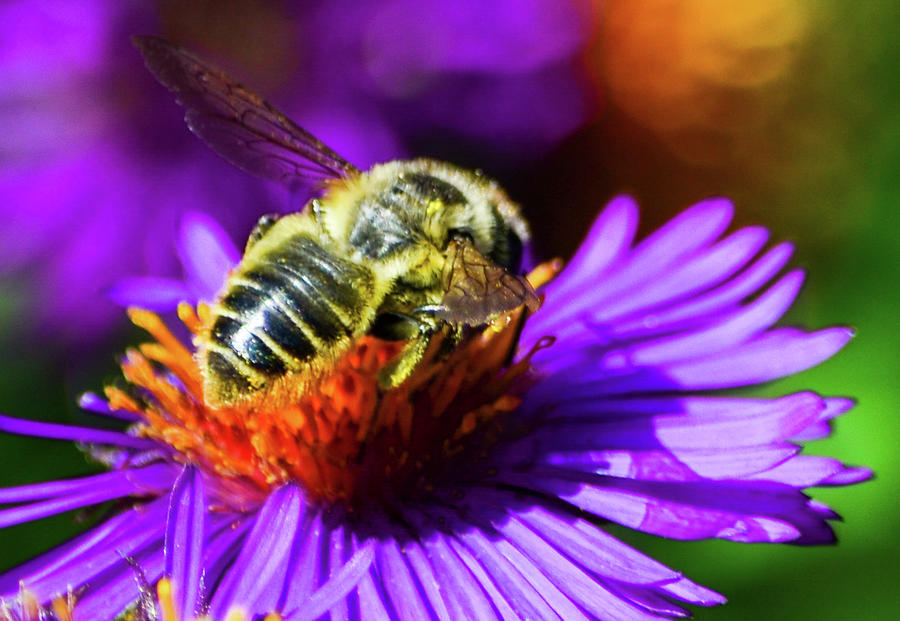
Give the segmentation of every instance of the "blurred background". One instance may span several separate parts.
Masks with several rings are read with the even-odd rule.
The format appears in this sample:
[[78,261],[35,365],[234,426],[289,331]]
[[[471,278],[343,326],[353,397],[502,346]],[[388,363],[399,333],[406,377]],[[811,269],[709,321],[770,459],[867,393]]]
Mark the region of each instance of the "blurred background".
[[[900,62],[900,5],[892,0],[851,3],[838,0],[660,0],[320,1],[8,0],[0,4],[0,333],[0,413],[72,424],[88,420],[74,405],[78,395],[116,377],[115,356],[138,337],[104,293],[123,276],[180,274],[174,242],[181,215],[193,209],[213,214],[239,242],[261,213],[296,209],[304,198],[233,170],[189,134],[170,95],[149,77],[127,38],[134,33],[160,34],[212,58],[360,167],[399,157],[429,156],[484,170],[509,190],[534,225],[538,256],[569,256],[598,209],[615,193],[630,192],[640,198],[644,233],[705,195],[724,194],[738,202],[738,224],[759,223],[797,244],[797,262],[810,270],[807,285],[787,321],[816,328],[837,322],[856,326],[859,335],[844,352],[818,368],[756,391],[771,395],[804,389],[858,398],[859,406],[837,423],[835,435],[806,449],[874,468],[877,480],[855,487],[814,491],[844,516],[837,547],[818,548],[667,541],[618,529],[616,534],[731,599],[725,608],[696,611],[698,619],[889,619],[900,609],[900,529],[896,528],[900,435],[900,334],[896,322],[900,299],[900,85],[895,68]],[[0,486],[88,473],[93,467],[69,444],[0,436]],[[0,571],[71,536],[98,515],[83,514],[0,531]]]

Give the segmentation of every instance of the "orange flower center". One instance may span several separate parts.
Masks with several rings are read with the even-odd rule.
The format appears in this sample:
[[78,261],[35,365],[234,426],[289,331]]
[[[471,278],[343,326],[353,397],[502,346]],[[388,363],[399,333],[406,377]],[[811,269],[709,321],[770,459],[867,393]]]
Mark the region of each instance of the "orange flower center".
[[[130,309],[131,321],[148,331],[156,339],[127,352],[122,369],[127,380],[142,392],[106,387],[106,395],[111,407],[135,412],[143,418],[136,428],[141,434],[172,446],[184,460],[216,474],[216,480],[226,490],[217,496],[233,508],[236,502],[259,500],[270,489],[289,481],[299,481],[310,498],[330,502],[339,501],[352,508],[371,500],[405,495],[429,489],[442,462],[469,446],[474,435],[490,441],[492,425],[498,425],[500,416],[517,408],[525,385],[532,351],[510,365],[523,319],[521,309],[501,317],[448,352],[444,332],[433,335],[426,354],[410,377],[398,387],[386,390],[378,385],[379,371],[398,354],[404,343],[382,341],[370,336],[362,337],[317,386],[286,405],[281,399],[261,399],[213,409],[204,402],[201,371],[189,350],[168,329],[159,317],[149,311]],[[202,333],[209,309],[181,304],[178,315],[194,334]],[[528,276],[535,288],[547,282],[559,269],[558,262],[539,266]]]

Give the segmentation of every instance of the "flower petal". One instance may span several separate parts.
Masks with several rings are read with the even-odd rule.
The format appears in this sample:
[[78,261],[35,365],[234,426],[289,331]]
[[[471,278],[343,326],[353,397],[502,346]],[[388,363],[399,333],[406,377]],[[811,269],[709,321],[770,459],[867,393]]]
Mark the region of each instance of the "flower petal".
[[780,542],[794,540],[826,542],[834,537],[824,518],[812,511],[805,496],[793,487],[774,483],[729,481],[665,482],[631,480],[541,467],[532,469],[527,473],[504,472],[499,475],[502,481],[563,499],[584,510],[636,529],[673,538],[688,539],[715,537],[747,542],[756,541]]
[[[595,282],[603,273],[629,250],[637,228],[638,218],[638,207],[633,198],[623,194],[612,199],[596,218],[583,242],[565,268],[545,289],[549,300],[566,299],[586,285]],[[553,314],[545,313],[535,317],[533,321],[539,322]]]
[[785,266],[793,251],[793,246],[788,243],[782,243],[771,249],[736,276],[700,295],[694,296],[672,305],[656,307],[632,317],[617,319],[614,325],[608,327],[609,333],[614,337],[622,339],[644,334],[654,334],[700,323],[710,316],[727,310],[754,293],[772,279]]
[[827,360],[843,347],[853,335],[852,329],[837,327],[808,333],[796,329],[784,328],[773,330],[756,338],[741,346],[699,359],[666,366],[664,370],[665,376],[682,388],[699,389],[705,388],[714,389],[761,383],[800,372]]
[[[15,524],[32,521],[55,514],[101,503],[112,499],[152,492],[162,493],[170,483],[172,478],[172,470],[168,464],[162,464],[129,471],[126,476],[108,478],[105,485],[97,489],[93,488],[16,507],[0,510],[0,529]],[[26,491],[19,488],[20,494]]]
[[[384,587],[390,598],[397,616],[402,621],[415,621],[429,617],[429,609],[423,601],[410,569],[398,544],[393,538],[388,538],[379,544],[376,551],[376,562],[379,574]],[[437,614],[437,606],[431,605],[436,617],[442,621],[447,619],[445,609],[442,614]],[[443,609],[443,602],[439,605]]]
[[299,618],[308,619],[315,619],[332,608],[346,597],[368,573],[375,555],[375,540],[370,540],[357,549],[350,558],[343,562],[336,571],[332,571],[327,581],[309,595],[302,607],[298,610]]
[[159,277],[131,277],[120,280],[106,291],[106,296],[116,304],[123,307],[137,307],[154,311],[167,311],[176,308],[180,302],[193,300],[193,296],[187,286],[181,280]]
[[665,273],[647,280],[642,286],[626,291],[598,306],[591,314],[592,321],[606,322],[631,315],[642,310],[663,307],[688,295],[715,285],[735,272],[754,256],[768,239],[768,232],[759,226],[743,229],[701,251]]
[[135,437],[124,433],[97,429],[23,420],[0,415],[0,431],[8,433],[61,440],[66,440],[86,444],[98,444],[116,446],[141,450],[154,450],[159,449],[159,444],[151,440]]
[[407,563],[418,584],[421,585],[423,596],[428,605],[440,621],[449,621],[458,617],[451,616],[451,611],[455,613],[457,609],[456,601],[444,588],[440,579],[429,559],[429,555],[418,541],[406,541],[402,550]]
[[[123,495],[132,494],[138,494],[148,491],[143,478],[139,477],[136,480],[131,471],[115,471],[74,479],[55,481],[16,487],[0,488],[0,504],[22,502],[66,496],[107,488],[122,491]],[[155,471],[165,471],[164,481],[170,478],[169,466],[154,466]]]
[[604,304],[625,292],[641,288],[642,283],[649,282],[671,265],[704,247],[721,234],[731,220],[733,208],[730,202],[723,199],[710,199],[688,209],[643,241],[605,278],[596,280],[582,289],[582,295],[576,297],[558,298],[557,306],[547,305],[545,313],[552,318],[547,318],[539,325],[544,334],[553,333],[576,317],[591,310],[604,308]]
[[290,555],[297,533],[305,512],[302,495],[295,484],[280,487],[269,495],[255,519],[253,527],[243,543],[241,551],[233,566],[223,578],[212,599],[209,612],[215,618],[223,618],[231,607],[238,606],[252,615],[265,614],[273,610],[283,589]]
[[654,615],[648,615],[615,594],[585,572],[536,533],[525,527],[512,516],[493,518],[492,523],[505,538],[540,568],[542,572],[570,598],[590,614],[600,618],[644,620],[654,619]]
[[432,574],[437,581],[452,619],[469,618],[485,621],[494,621],[497,615],[477,580],[456,553],[451,548],[445,535],[435,529],[433,525],[423,514],[410,510],[404,512],[404,517],[418,529],[423,550],[434,569]]
[[296,539],[298,544],[293,546],[288,566],[287,573],[288,578],[283,586],[283,590],[275,609],[288,611],[303,608],[310,594],[317,585],[316,581],[320,563],[320,550],[323,546],[323,542],[329,539],[330,534],[323,525],[321,511],[308,511],[306,520]]
[[167,519],[164,548],[165,552],[165,575],[170,578],[174,596],[175,610],[181,618],[190,618],[197,613],[202,571],[202,552],[206,534],[205,524],[207,511],[205,491],[202,478],[194,466],[186,466],[175,482],[171,493]]
[[[512,606],[518,618],[565,619],[587,619],[584,615],[566,595],[561,592],[532,563],[489,525],[472,526],[463,522],[448,511],[440,512],[441,518],[452,525],[457,541],[451,540],[451,544],[464,561],[462,552],[472,559],[466,563],[475,574],[478,570],[490,576],[490,580],[504,593],[505,600]],[[538,583],[542,588],[537,589],[531,580]],[[468,547],[470,554],[462,550],[462,546]],[[494,597],[495,606],[498,598]],[[481,579],[483,585],[486,579]]]
[[211,301],[222,287],[229,272],[240,260],[240,253],[224,230],[216,220],[205,214],[191,211],[184,215],[179,232],[178,251],[189,282],[192,286],[194,295],[191,301],[200,300]]
[[798,293],[803,280],[803,273],[795,270],[784,277],[755,301],[743,308],[724,316],[702,328],[646,341],[642,341],[623,349],[609,351],[599,361],[600,368],[615,369],[628,367],[664,365],[670,362],[702,357],[739,344],[769,327],[785,313]]
[[[127,562],[123,561],[111,567],[105,572],[92,578],[85,593],[78,600],[75,610],[75,621],[91,621],[99,619],[113,619],[141,595],[136,568]],[[129,553],[129,558],[135,563],[151,586],[162,576],[165,560],[162,548],[156,542],[140,550]]]
[[162,550],[162,533],[158,525],[164,523],[168,503],[166,498],[159,498],[136,510],[128,511],[112,518],[70,542],[0,576],[0,596],[9,596],[18,591],[20,581],[36,594],[40,601],[45,602],[58,595],[66,593],[70,586],[87,583],[95,576],[111,567],[124,562],[123,555],[129,555],[156,541]]

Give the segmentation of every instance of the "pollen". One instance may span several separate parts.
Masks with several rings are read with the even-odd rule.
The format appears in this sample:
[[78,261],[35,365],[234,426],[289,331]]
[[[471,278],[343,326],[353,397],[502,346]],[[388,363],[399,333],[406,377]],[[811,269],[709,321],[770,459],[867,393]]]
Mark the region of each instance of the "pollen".
[[[518,334],[524,320],[522,308],[509,313],[452,347],[446,333],[438,332],[431,339],[426,354],[406,381],[389,390],[379,387],[379,372],[401,351],[403,343],[382,341],[368,335],[360,339],[314,387],[291,401],[262,399],[216,408],[204,402],[202,374],[191,349],[175,336],[157,315],[146,310],[129,309],[130,319],[154,338],[127,353],[121,367],[126,380],[138,390],[108,387],[105,392],[111,407],[131,411],[141,418],[135,431],[171,446],[183,461],[197,465],[229,492],[217,496],[234,509],[289,481],[299,482],[311,499],[341,503],[352,510],[367,503],[414,494],[432,484],[446,458],[488,440],[507,414],[515,409],[529,380],[531,351],[515,359]],[[193,334],[201,334],[209,315],[207,309],[181,304],[178,317]],[[528,276],[536,288],[558,272],[559,262],[541,265]]]

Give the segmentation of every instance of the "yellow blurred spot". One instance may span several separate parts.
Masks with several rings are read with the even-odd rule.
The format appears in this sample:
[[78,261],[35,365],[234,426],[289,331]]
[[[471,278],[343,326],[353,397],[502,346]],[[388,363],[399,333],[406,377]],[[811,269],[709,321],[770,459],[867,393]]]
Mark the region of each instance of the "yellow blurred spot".
[[811,18],[807,0],[787,0],[779,2],[747,2],[739,0],[659,0],[652,2],[634,2],[630,0],[610,0],[605,5],[599,44],[591,61],[615,104],[641,124],[659,133],[678,154],[689,160],[707,161],[727,155],[730,148],[728,136],[755,130],[764,125],[785,103],[778,86],[790,77],[800,50],[808,35]]
[[157,594],[162,621],[179,621],[179,617],[175,609],[174,602],[174,597],[171,583],[168,578],[161,578],[157,584]]

